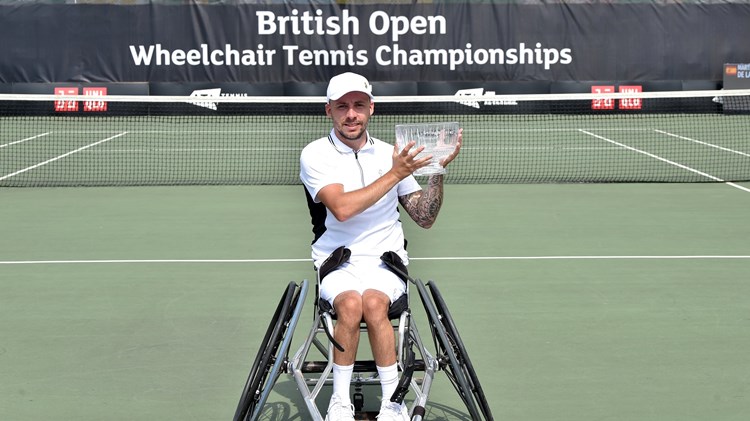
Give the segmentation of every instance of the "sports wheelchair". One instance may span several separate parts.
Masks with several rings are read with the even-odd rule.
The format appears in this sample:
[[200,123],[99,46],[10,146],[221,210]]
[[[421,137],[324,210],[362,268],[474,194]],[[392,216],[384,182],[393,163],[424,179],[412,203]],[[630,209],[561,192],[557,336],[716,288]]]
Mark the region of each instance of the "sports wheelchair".
[[[468,410],[471,419],[492,421],[493,417],[478,378],[444,300],[436,284],[432,280],[424,284],[421,280],[412,278],[396,253],[389,252],[380,257],[383,262],[407,284],[407,293],[390,305],[389,314],[397,340],[397,359],[400,375],[398,387],[390,401],[402,403],[410,389],[414,394],[409,410],[411,421],[421,421],[426,413],[426,405],[435,374],[442,371],[446,374]],[[268,397],[281,374],[287,372],[294,380],[313,421],[323,421],[324,417],[318,408],[317,399],[323,387],[332,384],[333,347],[342,348],[333,338],[333,326],[335,315],[328,302],[318,298],[319,282],[330,272],[348,259],[349,251],[342,246],[332,254],[316,273],[315,308],[312,326],[304,342],[290,358],[289,353],[293,333],[299,320],[308,290],[308,280],[303,280],[299,285],[290,281],[283,293],[257,353],[239,401],[233,421],[255,421],[261,418]],[[380,385],[374,360],[357,360],[354,365],[353,390],[352,401],[357,418],[369,415],[362,412],[364,404],[363,385]],[[426,312],[435,352],[431,354],[420,336],[408,305],[411,288],[415,288]],[[313,347],[318,351],[322,359],[310,360]],[[360,331],[365,332],[367,327],[361,324]]]

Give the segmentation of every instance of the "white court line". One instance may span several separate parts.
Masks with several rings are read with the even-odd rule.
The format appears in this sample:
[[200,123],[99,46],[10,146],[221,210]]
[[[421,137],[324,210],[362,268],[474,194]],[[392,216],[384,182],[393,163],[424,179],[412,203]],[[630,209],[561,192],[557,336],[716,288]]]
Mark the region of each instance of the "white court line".
[[[502,128],[491,127],[487,128],[472,128],[470,132],[487,132],[491,133],[504,132],[559,132],[566,132],[584,130],[611,131],[634,131],[639,132],[656,130],[655,129],[643,127],[617,128],[612,127],[612,128],[605,127],[599,128],[582,128],[578,127],[560,128]],[[550,139],[551,141],[555,141],[554,139]]]
[[566,147],[554,146],[536,146],[538,147],[530,146],[462,146],[461,150],[493,151],[496,150],[546,150],[561,151],[596,150],[619,150],[619,148],[615,146],[596,146],[586,147],[582,146],[578,147],[572,147],[564,146]]
[[750,157],[750,154],[735,150],[723,147],[713,144],[686,137],[679,135],[660,130],[654,129],[655,132],[669,136],[688,141],[714,148],[724,151],[737,154],[748,157]]
[[282,151],[287,152],[292,151],[297,152],[301,151],[301,148],[291,147],[254,147],[240,148],[236,147],[218,148],[180,148],[158,147],[151,147],[145,146],[142,148],[132,148],[128,149],[110,148],[100,151],[91,151],[98,153],[142,153],[165,152],[214,152],[237,151]]
[[732,187],[748,192],[750,192],[750,189],[731,182],[728,182],[720,178],[703,172],[698,170],[645,151],[626,145],[605,137],[597,135],[588,131],[581,129],[578,131],[593,137],[619,146],[626,149],[642,154],[677,167],[694,173],[715,181],[724,183]]
[[50,134],[50,132],[46,132],[48,133],[43,133],[38,135],[23,139],[15,141],[5,144],[0,144],[0,148],[2,148],[21,143],[36,139]]
[[[136,135],[144,134],[149,135],[157,134],[158,135],[173,135],[173,137],[183,136],[187,134],[209,134],[213,135],[230,134],[257,134],[278,133],[282,134],[287,133],[297,134],[295,133],[309,133],[309,128],[304,128],[299,130],[271,129],[260,129],[254,128],[251,130],[132,130],[128,130],[129,133]],[[99,134],[112,132],[112,130],[66,130],[66,133],[85,134]]]
[[[507,260],[645,260],[695,260],[718,259],[750,259],[750,255],[613,255],[565,256],[457,256],[435,257],[410,257],[410,260],[421,261],[446,261]],[[277,259],[128,259],[106,260],[33,260],[11,261],[0,261],[0,265],[42,265],[65,264],[149,264],[182,263],[192,264],[199,263],[218,264],[231,263],[296,263],[300,262],[308,264],[312,262],[310,258],[281,258]]]
[[100,144],[108,141],[122,136],[129,132],[123,132],[121,133],[98,141],[84,146],[74,150],[50,159],[31,166],[15,172],[8,174],[4,176],[0,176],[0,181],[34,169],[69,156],[76,153]]
[[[234,147],[220,148],[157,148],[144,147],[140,148],[123,149],[119,148],[109,148],[99,151],[92,151],[91,153],[105,154],[124,153],[122,154],[135,153],[176,152],[235,152],[239,151],[260,152],[298,152],[302,149],[298,147],[256,147],[238,148]],[[461,150],[488,151],[511,150],[535,151],[540,150],[545,151],[549,150],[558,151],[570,151],[611,150],[616,150],[620,148],[614,146],[578,147],[567,147],[545,146],[534,147],[524,146],[513,147],[511,146],[490,146],[468,147],[464,146]]]

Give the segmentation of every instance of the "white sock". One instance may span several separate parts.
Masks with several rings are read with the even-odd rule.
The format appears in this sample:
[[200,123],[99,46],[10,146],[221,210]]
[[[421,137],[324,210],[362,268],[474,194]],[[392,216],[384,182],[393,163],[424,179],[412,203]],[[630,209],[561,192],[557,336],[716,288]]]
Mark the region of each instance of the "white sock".
[[397,363],[392,365],[387,367],[383,367],[377,366],[377,370],[379,375],[382,391],[382,400],[386,401],[390,401],[391,397],[397,388],[399,379]]
[[334,396],[338,395],[342,402],[347,405],[351,403],[350,392],[350,385],[353,374],[354,365],[341,366],[334,363],[332,368],[333,378],[333,394]]

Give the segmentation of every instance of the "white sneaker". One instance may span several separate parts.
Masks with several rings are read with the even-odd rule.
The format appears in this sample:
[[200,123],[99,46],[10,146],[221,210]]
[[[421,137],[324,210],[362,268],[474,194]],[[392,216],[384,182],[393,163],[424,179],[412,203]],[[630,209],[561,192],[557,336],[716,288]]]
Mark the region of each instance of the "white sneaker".
[[351,403],[347,404],[337,395],[333,395],[330,401],[325,421],[354,421],[354,408]]
[[404,404],[400,404],[396,402],[392,402],[388,400],[382,400],[381,406],[379,414],[377,416],[378,421],[409,421],[410,419],[407,408]]

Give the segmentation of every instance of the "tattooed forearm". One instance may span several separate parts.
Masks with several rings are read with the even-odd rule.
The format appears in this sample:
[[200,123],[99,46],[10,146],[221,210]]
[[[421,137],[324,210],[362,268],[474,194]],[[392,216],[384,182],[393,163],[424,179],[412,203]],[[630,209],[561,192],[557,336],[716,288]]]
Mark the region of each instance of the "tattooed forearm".
[[429,177],[426,189],[403,196],[399,198],[401,204],[410,216],[420,227],[429,228],[434,224],[442,204],[443,198],[443,175],[433,175]]

